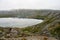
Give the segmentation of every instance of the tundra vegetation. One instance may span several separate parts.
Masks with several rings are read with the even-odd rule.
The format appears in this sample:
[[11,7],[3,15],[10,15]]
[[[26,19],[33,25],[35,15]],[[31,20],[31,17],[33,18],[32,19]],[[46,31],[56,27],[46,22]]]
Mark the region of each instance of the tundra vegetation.
[[[12,17],[25,18],[29,18],[40,19],[45,20],[41,23],[36,25],[30,26],[23,28],[6,28],[0,27],[0,37],[4,37],[8,38],[15,37],[16,38],[26,36],[30,36],[35,35],[33,36],[38,35],[40,35],[38,36],[45,34],[48,36],[54,37],[58,39],[59,40],[60,40],[60,10],[13,10],[15,11],[11,10],[13,11],[0,11],[0,17]],[[3,16],[3,14],[4,14],[4,15]],[[13,32],[13,30],[14,30],[14,31]],[[23,40],[23,39],[22,38],[22,40]]]

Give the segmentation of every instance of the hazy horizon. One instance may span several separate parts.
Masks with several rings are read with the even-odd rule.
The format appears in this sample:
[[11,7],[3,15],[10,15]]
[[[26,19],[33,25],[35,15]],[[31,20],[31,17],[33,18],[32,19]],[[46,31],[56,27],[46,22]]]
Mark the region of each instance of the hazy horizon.
[[37,9],[35,10],[42,9],[47,9],[56,10],[60,10],[60,0],[0,0],[0,10],[8,10],[21,9]]

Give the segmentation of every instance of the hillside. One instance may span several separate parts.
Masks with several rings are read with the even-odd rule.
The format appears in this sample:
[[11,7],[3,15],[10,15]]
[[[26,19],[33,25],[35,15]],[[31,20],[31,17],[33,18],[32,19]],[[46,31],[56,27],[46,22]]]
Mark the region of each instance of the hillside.
[[60,13],[60,11],[58,10],[37,10],[25,9],[18,9],[20,10],[16,10],[4,11],[0,11],[0,17],[13,17],[26,18],[43,18],[50,14],[51,13],[55,13],[53,12],[58,13]]
[[[56,12],[52,13],[51,12],[48,16],[47,14],[47,18],[46,16],[44,22],[41,23],[33,26],[31,27],[24,28],[23,30],[26,31],[36,34],[40,34],[43,35],[44,34],[48,36],[53,36],[57,38],[58,37],[60,38],[60,36],[58,36],[56,35],[60,35],[60,31],[59,33],[60,29],[60,13],[58,11],[57,13]],[[53,31],[56,30],[58,31]],[[57,32],[57,33],[56,34],[56,32]]]
[[[25,28],[22,28],[20,29],[20,28],[17,28],[17,29],[14,28],[11,28],[13,30],[14,29],[14,30],[17,30],[17,32],[21,33],[17,36],[16,37],[20,37],[20,36],[40,35],[40,34],[43,35],[43,34],[46,34],[47,36],[52,36],[57,38],[57,37],[60,38],[60,36],[57,36],[57,35],[60,35],[60,32],[59,31],[60,31],[59,27],[60,28],[60,10],[12,10],[12,11],[0,11],[0,17],[36,18],[35,19],[43,19],[45,21],[39,24],[33,26],[30,26]],[[11,31],[10,28],[7,28],[8,31],[6,32],[4,31],[4,33],[6,33],[6,35],[9,34],[10,32],[9,32],[9,29]],[[6,28],[0,28],[0,30],[3,29],[2,31],[5,29],[6,29]],[[13,32],[11,32],[13,36]],[[57,30],[56,32],[55,30]],[[3,14],[4,14],[4,15]],[[5,34],[4,34],[5,35]],[[14,37],[15,37],[15,36]]]

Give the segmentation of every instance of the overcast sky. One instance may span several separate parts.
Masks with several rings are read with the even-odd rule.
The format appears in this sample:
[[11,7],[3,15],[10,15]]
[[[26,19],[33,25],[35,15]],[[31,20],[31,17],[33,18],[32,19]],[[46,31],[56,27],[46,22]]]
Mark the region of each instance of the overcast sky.
[[17,9],[60,9],[60,0],[0,0],[0,10],[4,10]]

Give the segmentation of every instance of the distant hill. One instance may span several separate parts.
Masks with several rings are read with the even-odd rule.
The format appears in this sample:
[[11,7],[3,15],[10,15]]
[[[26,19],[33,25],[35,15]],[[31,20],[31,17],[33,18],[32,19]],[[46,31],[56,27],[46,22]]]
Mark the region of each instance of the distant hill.
[[43,18],[50,14],[51,13],[60,13],[60,11],[58,10],[37,10],[25,9],[18,9],[20,10],[16,10],[4,11],[0,11],[0,17],[13,17],[26,18],[36,18],[40,17],[41,18],[42,17]]

